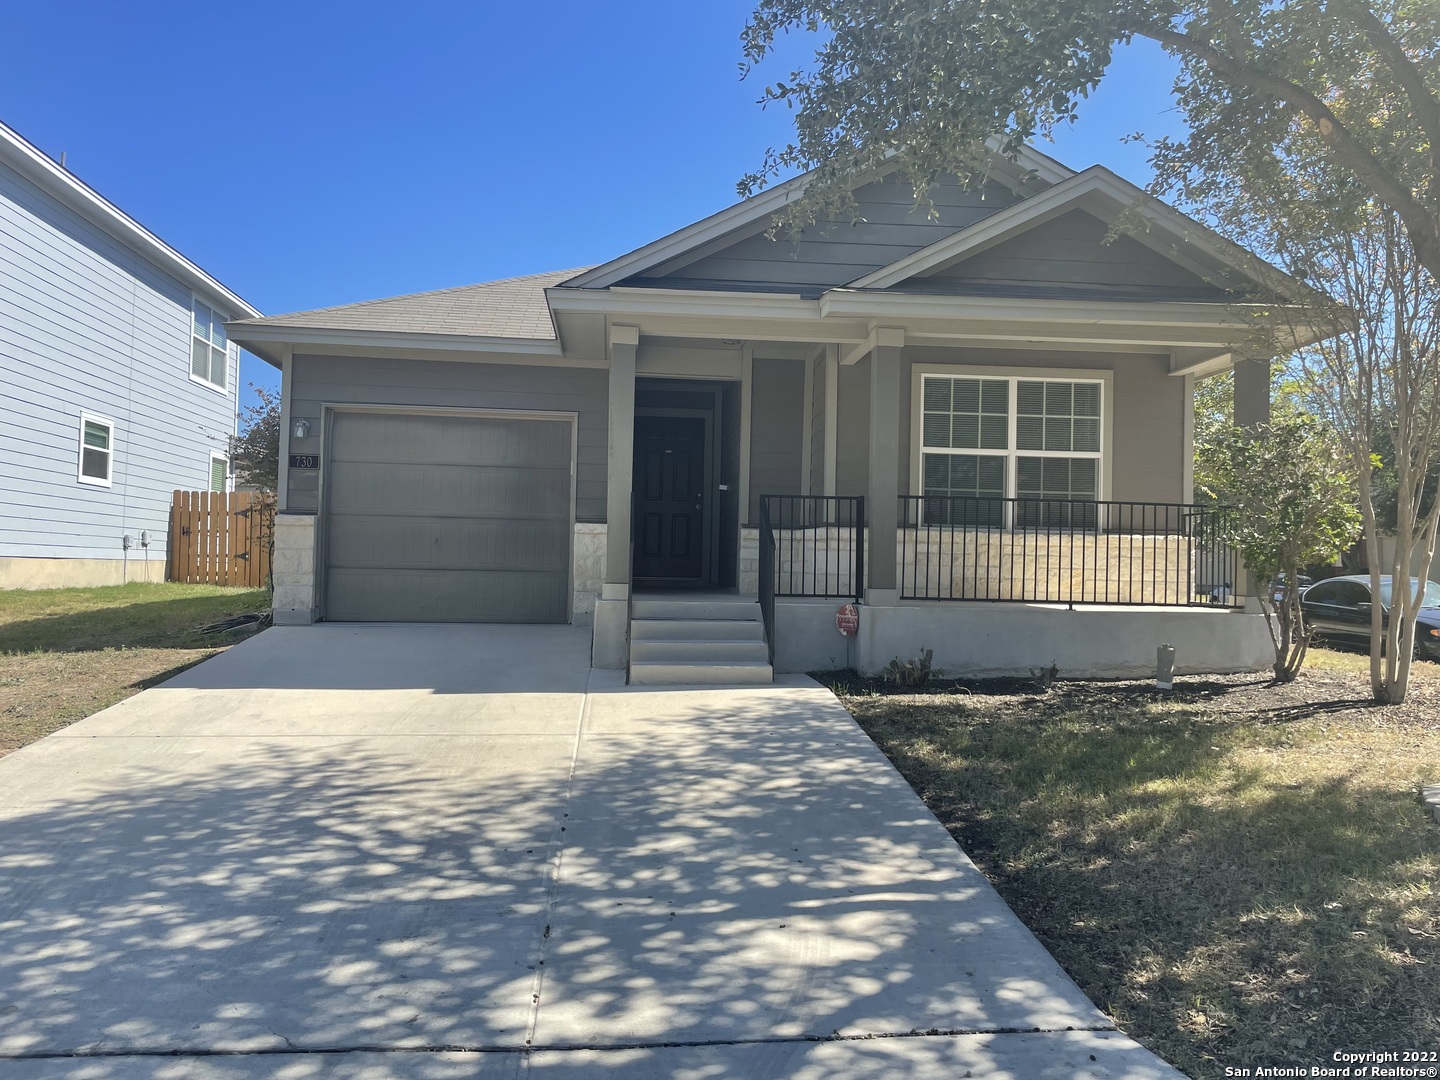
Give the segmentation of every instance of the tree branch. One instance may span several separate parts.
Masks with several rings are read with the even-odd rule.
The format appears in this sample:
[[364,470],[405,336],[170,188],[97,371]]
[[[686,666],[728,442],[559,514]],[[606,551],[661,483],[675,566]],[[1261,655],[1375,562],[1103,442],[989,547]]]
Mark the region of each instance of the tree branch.
[[1382,167],[1369,150],[1320,98],[1305,88],[1238,59],[1198,39],[1165,26],[1141,24],[1133,31],[1174,51],[1196,58],[1230,81],[1271,98],[1314,123],[1322,140],[1331,148],[1339,162],[1354,172],[1404,223],[1421,262],[1440,279],[1440,224],[1410,189]]
[[1430,143],[1432,164],[1440,152],[1440,101],[1430,89],[1422,72],[1414,63],[1380,18],[1364,3],[1357,0],[1331,0],[1330,7],[1340,12],[1341,17],[1352,23],[1364,33],[1372,46],[1391,70],[1410,101],[1417,120]]

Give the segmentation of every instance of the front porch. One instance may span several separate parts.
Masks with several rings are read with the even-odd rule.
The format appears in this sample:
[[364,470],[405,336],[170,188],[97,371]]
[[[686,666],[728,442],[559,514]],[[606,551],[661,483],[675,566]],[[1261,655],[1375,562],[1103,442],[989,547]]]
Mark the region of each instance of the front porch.
[[[639,327],[611,326],[605,524],[590,541],[590,574],[582,585],[577,544],[576,614],[593,605],[595,666],[630,666],[634,591],[721,591],[758,600],[776,672],[851,666],[867,672],[933,648],[937,668],[950,673],[1024,674],[1053,665],[1073,675],[1132,675],[1153,669],[1156,644],[1183,644],[1182,671],[1232,671],[1263,667],[1269,643],[1262,620],[1242,617],[1249,588],[1233,551],[1218,543],[1217,510],[1190,504],[1193,374],[1159,351],[951,347],[909,344],[904,330],[874,331],[860,348],[821,342],[730,341],[642,336]],[[1236,416],[1246,423],[1263,419],[1268,409],[1267,360],[1226,358],[1237,371]],[[835,629],[834,611],[843,600],[858,604],[861,630],[848,640]]]

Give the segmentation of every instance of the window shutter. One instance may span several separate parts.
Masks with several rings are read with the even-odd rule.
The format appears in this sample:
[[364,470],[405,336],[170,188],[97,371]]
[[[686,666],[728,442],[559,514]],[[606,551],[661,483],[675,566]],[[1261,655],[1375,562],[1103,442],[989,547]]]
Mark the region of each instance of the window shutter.
[[215,492],[224,492],[227,488],[228,460],[222,457],[212,457],[211,464],[210,491]]

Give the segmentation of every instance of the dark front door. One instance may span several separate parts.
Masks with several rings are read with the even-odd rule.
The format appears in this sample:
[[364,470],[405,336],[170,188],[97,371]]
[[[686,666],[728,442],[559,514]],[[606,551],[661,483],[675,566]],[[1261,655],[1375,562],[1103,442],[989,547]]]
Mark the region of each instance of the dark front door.
[[703,573],[706,425],[703,419],[695,417],[637,416],[635,420],[635,491],[634,578],[699,583]]

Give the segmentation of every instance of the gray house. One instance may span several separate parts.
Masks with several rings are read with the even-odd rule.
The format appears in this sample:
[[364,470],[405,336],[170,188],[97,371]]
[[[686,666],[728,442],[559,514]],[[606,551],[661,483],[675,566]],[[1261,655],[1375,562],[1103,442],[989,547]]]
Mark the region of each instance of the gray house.
[[1268,415],[1268,357],[1245,352],[1262,310],[1243,299],[1279,272],[1098,166],[1078,173],[1029,150],[1017,162],[997,158],[984,184],[941,183],[928,216],[894,174],[857,188],[858,217],[779,241],[766,236],[775,212],[806,183],[791,181],[603,265],[230,324],[230,336],[283,368],[286,446],[276,558],[275,619],[589,622],[596,666],[629,668],[633,681],[769,680],[772,673],[851,665],[867,671],[932,648],[937,669],[1011,674],[1049,666],[1101,675],[1152,671],[1158,642],[1174,643],[1182,670],[1240,670],[1264,665],[1268,643],[1262,619],[1245,613],[1245,584],[1231,554],[1215,540],[1212,511],[1192,506],[1192,395],[1197,379],[1234,369],[1240,421]]
[[170,497],[175,489],[223,489],[228,482],[228,437],[236,430],[238,351],[223,329],[229,319],[259,316],[256,310],[13,131],[0,124],[0,588],[119,584],[127,580],[163,580]]

